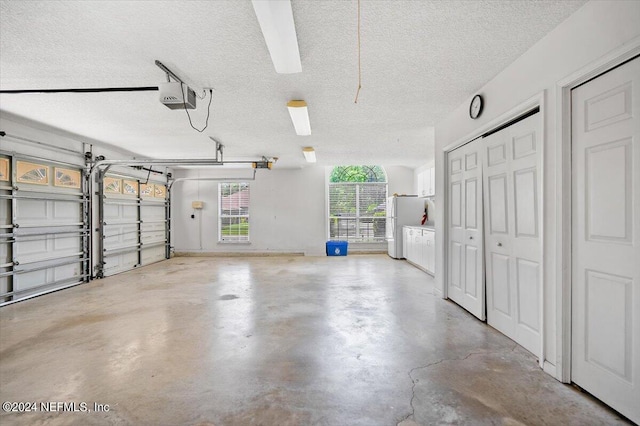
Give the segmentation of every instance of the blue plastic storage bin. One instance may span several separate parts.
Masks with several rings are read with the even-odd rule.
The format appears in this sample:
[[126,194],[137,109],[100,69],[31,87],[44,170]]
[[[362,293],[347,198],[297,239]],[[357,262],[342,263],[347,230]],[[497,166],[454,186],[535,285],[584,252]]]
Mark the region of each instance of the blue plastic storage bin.
[[327,256],[346,256],[348,249],[348,241],[326,241],[326,252]]

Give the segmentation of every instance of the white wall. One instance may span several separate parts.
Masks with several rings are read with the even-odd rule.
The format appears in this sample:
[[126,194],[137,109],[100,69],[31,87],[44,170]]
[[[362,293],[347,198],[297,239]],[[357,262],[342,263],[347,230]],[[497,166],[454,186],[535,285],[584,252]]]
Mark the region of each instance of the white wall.
[[[327,236],[327,219],[326,192],[328,171],[325,167],[315,166],[298,169],[279,169],[258,170],[255,181],[250,182],[250,243],[218,243],[218,182],[206,181],[184,181],[176,183],[172,191],[172,244],[176,253],[298,253],[308,255],[324,255]],[[385,167],[389,184],[388,194],[412,192],[413,169],[398,166]],[[251,169],[202,169],[176,169],[173,177],[251,177]],[[204,209],[193,212],[191,201],[204,201]],[[386,249],[386,245],[364,245],[360,249]],[[192,220],[190,214],[196,214]]]
[[[556,294],[558,283],[555,276],[557,266],[556,237],[556,144],[562,142],[556,140],[556,122],[561,112],[556,109],[557,102],[556,83],[625,44],[640,36],[640,1],[591,1],[581,8],[477,92],[483,95],[485,104],[482,116],[476,120],[471,120],[468,115],[469,100],[460,106],[442,122],[437,125],[435,130],[436,180],[436,194],[444,194],[444,147],[478,136],[491,121],[530,98],[543,92],[545,101],[542,109],[544,124],[544,251],[544,285],[545,359],[552,367],[548,370],[552,375],[557,361]],[[444,243],[442,237],[437,241],[436,266],[436,287],[441,293],[444,289]],[[444,202],[437,204],[435,219],[437,234],[443,235]]]
[[388,195],[391,196],[395,193],[402,194],[415,194],[413,186],[414,172],[411,168],[400,166],[384,166],[388,181]]

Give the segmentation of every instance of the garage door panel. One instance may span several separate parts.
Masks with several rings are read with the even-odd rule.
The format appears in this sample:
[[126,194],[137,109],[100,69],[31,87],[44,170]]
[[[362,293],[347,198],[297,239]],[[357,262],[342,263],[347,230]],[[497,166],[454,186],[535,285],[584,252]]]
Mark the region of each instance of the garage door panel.
[[104,229],[104,237],[109,238],[120,236],[125,236],[130,234],[134,234],[134,239],[137,232],[138,232],[138,228],[137,224],[107,224]]
[[104,219],[106,220],[118,218],[120,217],[119,206],[118,205],[105,203],[103,209]]
[[[10,262],[10,257],[9,244],[5,243],[0,243],[0,265],[2,265]],[[4,271],[5,273],[4,268],[0,267],[0,274]],[[4,238],[0,238],[0,240],[7,240]]]
[[143,266],[150,263],[154,263],[165,259],[165,248],[163,244],[158,246],[149,248],[143,250],[142,255],[142,260]]
[[50,205],[52,205],[52,217],[56,222],[60,221],[61,222],[69,221],[70,222],[76,222],[80,220],[81,214],[80,206],[78,202],[64,201],[49,201]]
[[105,203],[104,208],[104,220],[108,222],[110,221],[133,221],[137,220],[137,206],[133,205],[111,204]]
[[135,268],[138,264],[138,255],[137,251],[132,251],[132,252],[110,255],[105,256],[105,267],[104,269],[105,275],[110,275],[129,270]]
[[163,243],[165,242],[164,235],[163,233],[156,233],[158,234],[149,235],[143,238],[142,240],[144,245],[149,245],[157,243]]
[[164,205],[156,205],[144,204],[141,210],[141,214],[142,220],[163,220],[165,217],[165,210]]
[[82,280],[81,264],[77,263],[55,266],[55,262],[47,264],[45,263],[33,266],[31,267],[36,271],[17,273],[15,279],[15,284],[14,289],[20,292],[34,288],[39,288],[44,285],[67,281],[74,279]]
[[32,272],[17,274],[14,278],[14,291],[18,292],[35,287],[39,287],[43,285],[53,281],[54,280],[48,278],[47,270],[40,270]]
[[120,205],[121,213],[121,215],[122,219],[127,220],[138,220],[138,215],[137,206],[124,205]]
[[165,241],[166,232],[164,223],[160,223],[156,224],[142,224],[142,242],[147,243]]
[[80,239],[77,237],[67,237],[51,235],[43,238],[21,241],[17,241],[14,246],[15,253],[21,264],[30,263],[51,258],[61,258],[67,256],[77,255],[81,251],[80,244]]
[[46,201],[40,200],[36,200],[18,199],[16,205],[16,216],[20,218],[23,223],[28,220],[32,222],[49,218],[49,211],[48,209],[49,205]]
[[57,253],[63,251],[76,250],[78,246],[79,242],[79,236],[69,236],[55,235],[51,237],[53,245],[53,248]]
[[107,250],[118,248],[125,246],[129,246],[138,242],[138,227],[134,223],[129,225],[115,225],[111,226],[109,225],[105,226],[104,245]]
[[[10,201],[6,199],[2,198],[0,201],[0,225],[7,225],[11,223],[10,206]],[[9,191],[4,191],[0,190],[0,194],[7,195]],[[0,229],[0,233],[4,231],[4,229]]]
[[20,258],[21,260],[26,257],[26,258],[33,257],[46,254],[48,250],[47,246],[40,240],[36,240],[32,241],[17,242],[14,246],[16,256]]
[[81,270],[76,262],[75,264],[64,265],[53,268],[53,280],[58,281],[67,279],[72,278],[78,278],[81,274]]
[[81,207],[79,202],[73,201],[18,199],[16,205],[16,215],[20,220],[19,225],[37,224],[41,226],[54,224],[75,223],[79,222],[81,217]]

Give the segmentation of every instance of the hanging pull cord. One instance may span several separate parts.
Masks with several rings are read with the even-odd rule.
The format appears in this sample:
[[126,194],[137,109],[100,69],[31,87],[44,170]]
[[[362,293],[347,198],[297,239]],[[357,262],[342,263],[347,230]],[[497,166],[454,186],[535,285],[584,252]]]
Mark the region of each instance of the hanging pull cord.
[[360,0],[358,0],[358,14],[357,29],[358,35],[357,33],[358,39],[358,85],[357,92],[355,98],[354,103],[358,104],[358,97],[360,92],[361,86],[361,52],[360,29]]

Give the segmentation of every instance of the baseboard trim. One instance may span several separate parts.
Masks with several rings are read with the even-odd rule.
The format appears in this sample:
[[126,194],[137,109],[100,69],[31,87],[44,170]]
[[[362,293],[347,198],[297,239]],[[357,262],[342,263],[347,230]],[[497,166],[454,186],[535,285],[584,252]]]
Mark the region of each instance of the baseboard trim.
[[175,252],[172,257],[261,257],[302,256],[306,255],[302,252]]
[[547,361],[544,361],[543,367],[543,371],[548,374],[557,379],[556,374],[556,366],[552,364]]

